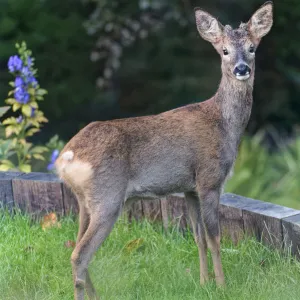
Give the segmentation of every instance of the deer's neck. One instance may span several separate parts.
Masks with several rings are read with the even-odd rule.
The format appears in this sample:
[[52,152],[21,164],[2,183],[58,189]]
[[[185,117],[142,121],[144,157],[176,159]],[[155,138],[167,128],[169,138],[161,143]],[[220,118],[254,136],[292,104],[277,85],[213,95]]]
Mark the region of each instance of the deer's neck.
[[254,75],[252,74],[248,80],[244,81],[239,81],[235,79],[225,75],[222,76],[221,82],[218,90],[214,97],[217,104],[220,107],[222,122],[224,129],[236,138],[237,143],[238,143],[243,132],[248,123],[250,117],[252,105],[253,98],[252,94],[253,90]]

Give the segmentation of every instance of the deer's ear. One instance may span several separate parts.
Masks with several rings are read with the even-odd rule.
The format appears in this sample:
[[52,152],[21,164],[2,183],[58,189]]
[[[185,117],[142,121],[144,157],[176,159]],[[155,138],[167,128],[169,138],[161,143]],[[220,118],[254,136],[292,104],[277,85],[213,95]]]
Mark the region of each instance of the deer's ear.
[[198,30],[203,39],[204,39],[214,44],[219,42],[221,40],[223,32],[223,26],[219,23],[217,19],[216,19],[208,13],[198,8],[195,8],[196,23],[197,27]]
[[268,1],[257,10],[252,16],[248,23],[248,28],[251,35],[252,35],[254,39],[259,40],[269,32],[272,26],[273,22],[273,3],[270,1]]

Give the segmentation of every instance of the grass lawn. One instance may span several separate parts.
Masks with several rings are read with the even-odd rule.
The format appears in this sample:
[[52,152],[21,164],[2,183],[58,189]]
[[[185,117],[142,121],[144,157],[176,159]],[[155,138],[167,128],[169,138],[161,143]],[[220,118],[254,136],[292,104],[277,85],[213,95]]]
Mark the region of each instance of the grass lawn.
[[[164,235],[160,228],[145,222],[141,224],[128,224],[121,220],[116,225],[112,233],[98,252],[90,264],[91,277],[103,299],[131,299],[214,299],[247,299],[252,300],[275,299],[285,300],[300,299],[300,263],[289,257],[284,257],[277,252],[270,250],[252,239],[246,240],[235,247],[230,242],[222,241],[222,258],[228,287],[219,290],[212,281],[204,287],[199,286],[198,252],[190,233],[184,237],[174,230]],[[66,241],[75,239],[77,230],[77,223],[71,218],[65,218],[61,220],[61,228],[53,228],[43,231],[39,223],[31,223],[26,216],[17,215],[13,218],[0,211],[0,300],[7,300],[14,299],[19,300],[56,300],[73,299],[73,293],[70,260],[72,249],[65,246]],[[139,238],[143,239],[139,248],[132,246],[126,246],[129,242]]]

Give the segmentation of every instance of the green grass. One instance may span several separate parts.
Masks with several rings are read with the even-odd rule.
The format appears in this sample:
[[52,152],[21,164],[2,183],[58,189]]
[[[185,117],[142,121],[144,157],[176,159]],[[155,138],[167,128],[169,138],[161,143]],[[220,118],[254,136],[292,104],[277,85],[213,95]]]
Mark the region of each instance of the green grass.
[[[253,240],[249,239],[242,242],[236,247],[227,241],[222,241],[222,258],[228,287],[219,290],[212,281],[204,287],[199,287],[198,251],[190,234],[183,236],[174,230],[164,235],[159,227],[146,223],[129,225],[120,219],[109,237],[90,264],[91,277],[103,299],[146,299],[239,299],[259,299],[286,300],[299,299],[300,291],[300,264],[287,255],[285,257]],[[73,299],[71,268],[69,261],[72,250],[63,245],[68,240],[74,240],[77,232],[77,223],[71,218],[64,218],[61,222],[61,228],[52,228],[44,232],[39,223],[31,222],[27,216],[18,215],[12,218],[7,214],[0,211],[0,300],[16,299],[29,300],[56,300]],[[143,238],[142,247],[127,252],[126,243],[138,238]]]

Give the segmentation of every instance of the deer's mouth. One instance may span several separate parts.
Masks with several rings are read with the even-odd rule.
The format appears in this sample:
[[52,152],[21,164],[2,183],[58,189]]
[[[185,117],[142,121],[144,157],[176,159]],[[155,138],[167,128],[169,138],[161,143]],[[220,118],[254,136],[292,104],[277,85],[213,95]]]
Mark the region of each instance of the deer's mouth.
[[246,72],[248,73],[242,74],[237,73],[235,74],[236,78],[236,79],[241,80],[241,81],[249,79],[250,75],[250,72]]

